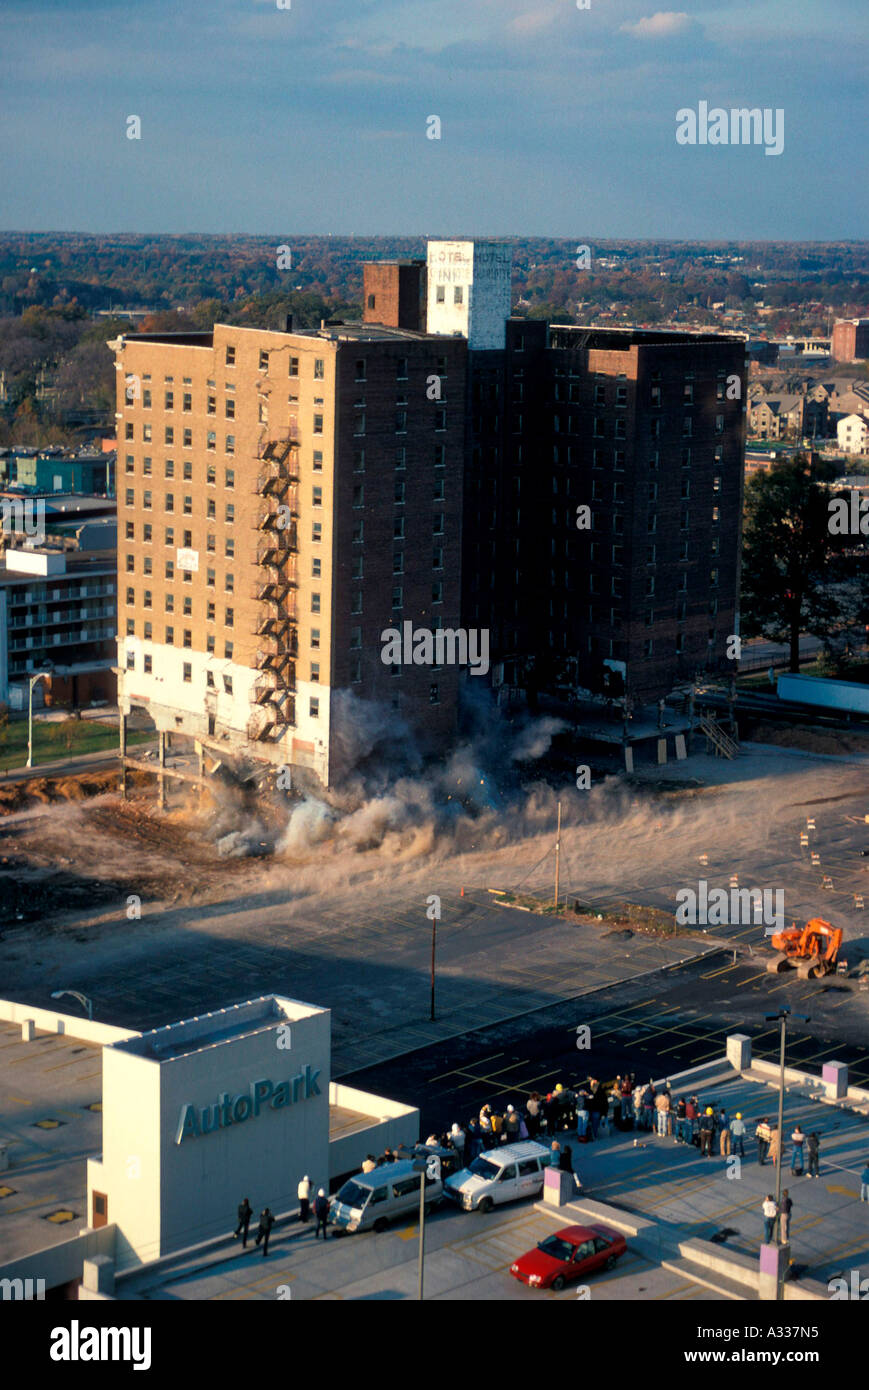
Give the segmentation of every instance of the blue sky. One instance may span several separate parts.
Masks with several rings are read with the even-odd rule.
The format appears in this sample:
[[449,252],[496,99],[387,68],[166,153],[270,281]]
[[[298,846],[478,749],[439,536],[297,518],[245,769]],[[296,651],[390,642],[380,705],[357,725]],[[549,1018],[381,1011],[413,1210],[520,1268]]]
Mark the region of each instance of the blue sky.
[[[0,13],[0,228],[22,230],[501,235],[704,238],[866,238],[869,204],[866,151],[869,11],[864,0],[675,0],[676,9],[656,9],[654,0],[592,0],[585,11],[572,0],[292,0],[288,10],[273,0],[4,0]],[[676,111],[705,100],[714,105],[784,109],[785,152],[770,158],[760,146],[680,146],[675,141]],[[142,121],[142,140],[126,139],[126,119],[135,113]],[[442,139],[426,139],[428,116],[440,116]]]

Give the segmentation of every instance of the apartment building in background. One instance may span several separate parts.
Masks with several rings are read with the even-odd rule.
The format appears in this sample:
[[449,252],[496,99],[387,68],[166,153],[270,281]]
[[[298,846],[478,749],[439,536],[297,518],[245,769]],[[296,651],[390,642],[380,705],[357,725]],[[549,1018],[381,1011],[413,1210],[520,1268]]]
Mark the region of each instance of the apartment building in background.
[[399,717],[423,743],[443,742],[455,728],[458,675],[456,666],[384,665],[382,632],[409,622],[430,629],[455,627],[459,621],[466,342],[413,329],[364,323],[278,333],[216,324],[211,333],[133,335],[115,340],[118,387],[119,653],[122,708],[145,705],[161,731],[188,733],[203,742],[310,769],[326,784],[336,775],[352,724],[353,696]]
[[4,533],[0,561],[0,700],[15,710],[27,709],[29,681],[36,671],[46,672],[34,688],[35,706],[69,703],[74,706],[114,701],[116,691],[117,629],[117,554],[114,503],[104,498],[53,497],[27,500],[31,506],[41,505],[43,535],[37,542],[23,530]]

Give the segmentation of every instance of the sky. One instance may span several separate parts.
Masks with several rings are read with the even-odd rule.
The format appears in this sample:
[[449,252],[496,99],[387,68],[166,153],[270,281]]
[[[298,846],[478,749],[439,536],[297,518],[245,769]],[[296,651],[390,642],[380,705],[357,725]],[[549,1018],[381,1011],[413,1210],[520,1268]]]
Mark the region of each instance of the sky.
[[[869,5],[860,0],[675,0],[680,9],[658,10],[651,0],[4,0],[0,9],[0,229],[48,231],[563,237],[828,240],[866,238],[869,207],[868,155]],[[701,104],[782,111],[783,153],[767,156],[763,144],[678,144],[677,113]],[[141,139],[128,139],[132,115],[141,119]]]

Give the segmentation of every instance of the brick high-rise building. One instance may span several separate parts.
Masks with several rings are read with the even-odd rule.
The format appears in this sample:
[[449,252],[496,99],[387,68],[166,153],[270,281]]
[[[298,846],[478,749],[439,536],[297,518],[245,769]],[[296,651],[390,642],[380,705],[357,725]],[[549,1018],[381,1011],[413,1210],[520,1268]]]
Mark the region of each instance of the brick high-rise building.
[[834,361],[852,361],[866,359],[869,355],[869,319],[835,320],[832,334],[831,355]]
[[218,325],[209,334],[131,334],[115,341],[118,381],[119,655],[121,708],[144,704],[162,732],[180,731],[213,745],[311,769],[326,784],[340,767],[344,736],[336,700],[347,691],[395,710],[424,739],[443,742],[455,726],[457,668],[383,664],[381,633],[408,621],[431,629],[456,627],[459,617],[466,342],[388,326],[340,324],[317,331],[273,332]]

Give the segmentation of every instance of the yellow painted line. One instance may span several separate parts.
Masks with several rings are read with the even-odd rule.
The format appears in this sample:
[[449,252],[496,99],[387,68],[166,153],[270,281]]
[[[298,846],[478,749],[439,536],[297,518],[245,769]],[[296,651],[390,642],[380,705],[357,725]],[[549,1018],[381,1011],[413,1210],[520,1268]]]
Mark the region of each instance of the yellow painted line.
[[710,979],[731,971],[737,968],[737,964],[732,963],[713,971],[700,976],[701,979]]
[[765,970],[738,984],[737,987],[743,987],[751,983],[755,980],[758,980],[764,978],[769,973]]
[[14,1096],[9,1097],[10,1102],[16,1103],[24,1105],[30,1106],[34,1103],[30,1100]]
[[859,1199],[859,1191],[839,1185],[826,1185],[826,1189],[829,1193],[847,1196],[857,1200]]
[[653,1301],[662,1301],[678,1295],[688,1289],[695,1288],[691,1281],[687,1281],[676,1286],[672,1289],[662,1294],[653,1296]]
[[404,1241],[408,1241],[414,1239],[418,1239],[419,1233],[419,1226],[417,1222],[417,1225],[408,1227],[398,1232],[399,1238]]
[[[455,1068],[451,1070],[434,1077],[429,1078],[430,1083],[453,1075],[460,1074]],[[479,1059],[478,1065],[483,1065],[492,1060],[494,1060],[506,1054],[501,1052],[485,1059]],[[467,1075],[466,1071],[464,1074]]]
[[36,1206],[42,1206],[51,1203],[56,1202],[61,1199],[55,1194],[44,1197],[37,1201],[32,1202],[14,1207],[8,1207],[4,1206],[3,1211],[4,1215],[9,1215],[13,1213],[31,1209]]

